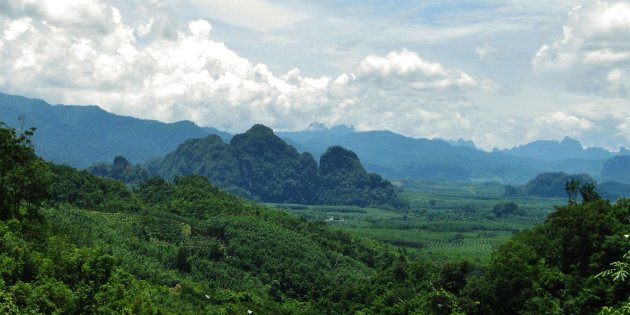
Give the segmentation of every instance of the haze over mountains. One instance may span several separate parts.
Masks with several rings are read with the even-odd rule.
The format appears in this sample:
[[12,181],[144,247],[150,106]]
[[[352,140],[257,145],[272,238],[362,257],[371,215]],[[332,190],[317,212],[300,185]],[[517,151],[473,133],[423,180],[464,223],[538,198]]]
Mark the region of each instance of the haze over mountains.
[[472,142],[463,140],[449,141],[438,139],[418,139],[407,137],[388,131],[376,131],[358,132],[348,126],[338,126],[327,128],[320,124],[312,124],[307,130],[295,132],[276,132],[280,136],[299,144],[302,148],[316,155],[330,145],[341,145],[357,153],[368,170],[376,172],[388,178],[401,179],[464,180],[492,180],[511,183],[523,183],[543,172],[560,171],[570,173],[586,173],[594,177],[599,177],[605,162],[612,157],[629,153],[623,147],[620,152],[611,152],[601,148],[583,148],[578,141],[567,137],[562,141],[541,140],[513,148],[488,152],[477,149]]
[[[611,152],[601,148],[583,148],[577,140],[566,138],[562,141],[541,140],[509,149],[496,150],[488,152],[477,149],[471,141],[461,139],[454,141],[435,139],[415,139],[387,131],[374,131],[358,132],[351,127],[339,126],[328,128],[322,124],[312,124],[305,131],[275,133],[300,152],[308,151],[315,157],[320,157],[330,146],[339,145],[356,153],[368,172],[375,172],[389,179],[474,180],[490,180],[509,183],[524,183],[542,172],[559,171],[570,173],[586,173],[598,179],[607,160],[617,155],[625,155],[629,152],[623,148],[618,152]],[[37,127],[38,131],[33,140],[39,154],[49,160],[78,167],[86,167],[99,162],[110,162],[117,156],[124,156],[134,163],[144,163],[152,159],[161,158],[188,139],[202,138],[215,133],[225,142],[229,142],[232,135],[210,127],[201,127],[189,121],[170,123],[120,116],[107,112],[96,106],[71,106],[51,105],[42,100],[32,99],[0,93],[0,120],[15,128]]]
[[112,114],[96,106],[69,106],[51,105],[42,100],[4,94],[0,93],[0,120],[15,128],[21,128],[19,119],[23,119],[24,124],[23,128],[36,127],[38,131],[32,139],[39,155],[51,161],[81,168],[89,166],[97,162],[112,161],[116,155],[122,155],[135,162],[141,162],[154,158],[161,157],[189,138],[206,137],[210,132],[224,136],[228,135],[212,128],[202,128],[189,121],[182,121],[174,123],[164,123],[152,120],[146,120]]

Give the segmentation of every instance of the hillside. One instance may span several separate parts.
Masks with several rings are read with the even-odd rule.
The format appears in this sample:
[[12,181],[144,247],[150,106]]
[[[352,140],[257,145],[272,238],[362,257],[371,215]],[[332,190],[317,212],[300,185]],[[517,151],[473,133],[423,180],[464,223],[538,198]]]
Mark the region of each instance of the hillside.
[[[577,141],[567,138],[561,142],[549,141],[537,141],[507,150],[488,152],[476,149],[473,143],[463,140],[453,141],[434,139],[415,139],[387,131],[356,132],[352,127],[338,126],[327,128],[320,124],[311,124],[307,130],[292,132],[277,132],[279,136],[301,152],[309,152],[314,156],[321,156],[330,146],[339,145],[356,153],[367,170],[390,179],[474,180],[495,181],[520,184],[542,172],[586,173],[594,177],[599,176],[606,159],[617,154],[598,148],[583,149]],[[0,93],[0,120],[15,128],[37,127],[39,131],[32,140],[40,155],[48,160],[82,168],[101,162],[112,161],[115,156],[123,156],[136,163],[141,163],[164,156],[186,140],[216,134],[225,142],[230,142],[233,135],[208,127],[200,127],[189,121],[166,123],[116,115],[105,111],[96,106],[49,105],[45,101]]]
[[229,144],[224,142],[217,136],[188,140],[161,160],[150,163],[147,167],[150,174],[172,179],[181,175],[199,174],[205,176],[213,183],[227,190],[242,196],[266,202],[313,204],[358,205],[377,205],[402,208],[403,204],[398,198],[393,186],[376,174],[368,174],[362,166],[356,154],[340,150],[332,150],[321,156],[320,168],[310,153],[301,153],[274,134],[271,129],[262,125],[255,125],[245,133],[236,135],[231,140]]
[[595,182],[588,174],[580,174],[570,175],[563,172],[557,172],[555,173],[544,173],[540,174],[533,179],[527,182],[527,183],[524,187],[524,191],[526,195],[546,197],[566,197],[567,193],[565,190],[565,185],[572,180],[579,182],[580,184],[595,183]]
[[614,181],[627,184],[630,184],[630,156],[618,156],[610,159],[606,161],[603,168],[601,172],[601,181]]
[[162,156],[187,139],[205,136],[214,132],[228,139],[229,134],[210,128],[202,128],[189,121],[184,121],[173,123],[164,123],[153,120],[146,120],[112,114],[96,106],[81,106],[51,105],[42,100],[9,95],[0,93],[0,120],[13,127],[19,129],[23,118],[24,128],[36,127],[38,131],[32,139],[39,155],[48,160],[78,167],[86,167],[95,163],[110,161],[116,156],[120,155],[139,163]]
[[564,198],[568,197],[567,184],[571,181],[575,181],[577,192],[586,185],[592,184],[596,191],[602,198],[613,202],[630,195],[630,184],[621,183],[616,181],[604,181],[599,183],[587,174],[569,174],[562,172],[547,172],[538,175],[522,186],[515,186],[509,185],[505,186],[504,196],[508,197],[521,196],[534,196],[546,198],[556,198],[560,197]]
[[[117,181],[97,177],[70,167],[46,163],[36,156],[30,142],[31,130],[21,133],[0,124],[0,310],[5,314],[292,314],[495,314],[593,314],[605,309],[604,314],[619,314],[628,307],[629,283],[605,276],[619,274],[617,269],[607,270],[612,262],[619,260],[630,247],[623,233],[627,233],[627,200],[612,204],[581,190],[582,202],[556,207],[543,225],[518,233],[493,253],[491,263],[482,269],[474,269],[466,260],[439,265],[351,234],[332,229],[321,221],[306,221],[288,213],[247,201],[218,189],[201,176],[176,177],[173,184],[155,177],[134,190]],[[359,168],[352,152],[335,146],[323,159],[324,175]],[[119,158],[116,169],[128,169],[129,165]],[[613,266],[628,266],[625,260]]]
[[369,206],[383,204],[399,208],[404,207],[404,202],[399,199],[393,186],[389,181],[385,180],[376,174],[366,172],[355,153],[339,146],[333,146],[326,151],[320,158],[319,168],[321,187],[318,194],[320,203],[333,205],[337,204],[348,205]]
[[[358,283],[368,283],[379,270],[385,270],[396,257],[381,245],[343,233],[331,231],[321,223],[311,223],[280,211],[249,202],[217,189],[200,176],[178,177],[173,185],[161,179],[151,179],[134,192],[118,181],[97,177],[70,167],[44,163],[34,155],[29,143],[29,136],[15,138],[16,133],[4,128],[0,130],[0,179],[2,183],[0,209],[0,256],[2,276],[0,280],[0,309],[3,314],[46,313],[85,314],[128,313],[156,314],[163,313],[193,314],[246,313],[248,309],[261,313],[288,314],[319,313],[337,309],[348,312],[357,307],[335,296],[339,288],[350,288]],[[26,195],[4,194],[18,189]]]

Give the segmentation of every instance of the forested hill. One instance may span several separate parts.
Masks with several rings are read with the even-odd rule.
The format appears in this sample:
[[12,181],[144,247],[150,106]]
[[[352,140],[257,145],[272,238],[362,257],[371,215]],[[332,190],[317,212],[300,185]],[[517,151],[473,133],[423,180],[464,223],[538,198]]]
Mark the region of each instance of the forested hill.
[[178,177],[173,184],[159,179],[152,179],[133,191],[120,182],[95,176],[69,167],[46,163],[35,155],[30,144],[30,131],[22,135],[0,124],[0,257],[0,313],[9,315],[26,314],[247,314],[248,309],[258,314],[318,314],[334,312],[349,313],[368,308],[368,304],[344,298],[345,292],[354,292],[358,284],[367,291],[376,274],[382,272],[383,279],[391,279],[390,266],[397,256],[382,245],[344,233],[330,230],[321,222],[310,223],[284,212],[248,202],[218,189],[201,176]]
[[400,208],[405,204],[399,199],[392,184],[376,174],[367,173],[355,154],[342,148],[332,148],[321,156],[321,168],[310,153],[301,153],[274,134],[271,129],[262,125],[255,125],[245,133],[234,136],[228,144],[215,135],[204,138],[188,140],[161,160],[150,163],[147,167],[149,174],[171,179],[181,175],[199,174],[205,176],[213,183],[227,190],[245,197],[267,202],[314,204],[355,205],[365,206],[374,205]]
[[[621,200],[614,204],[603,200],[590,188],[580,189],[581,201],[571,200],[568,205],[556,207],[543,224],[515,235],[493,253],[491,263],[479,269],[466,262],[441,263],[395,251],[379,243],[329,228],[322,222],[309,222],[287,213],[244,200],[218,189],[201,176],[176,177],[173,184],[155,177],[132,191],[121,182],[102,178],[68,167],[47,163],[36,156],[30,142],[31,130],[21,133],[0,124],[0,314],[426,314],[477,314],[482,315],[527,314],[627,314],[630,309],[628,271],[630,264],[630,243],[628,239],[630,200]],[[351,153],[337,147],[338,154],[326,159],[346,171],[357,167]]]
[[202,128],[189,121],[182,121],[174,123],[164,123],[153,120],[146,120],[112,114],[96,106],[81,106],[51,105],[42,100],[9,95],[0,93],[0,120],[17,129],[35,127],[38,131],[33,137],[32,141],[39,155],[48,160],[83,168],[98,162],[108,162],[118,155],[124,156],[132,161],[141,162],[154,158],[163,156],[187,139],[205,136],[209,134],[218,134],[228,140],[230,135],[212,128]]
[[[576,190],[583,189],[591,185],[595,185],[597,193],[602,197],[611,201],[615,201],[626,196],[630,195],[630,184],[614,181],[609,181],[604,176],[598,184],[592,177],[587,174],[569,174],[562,172],[546,172],[538,175],[529,181],[523,186],[518,186],[506,185],[504,193],[505,197],[512,197],[521,195],[532,196],[536,196],[548,198],[567,197],[567,183],[574,182]],[[627,158],[624,156],[612,158],[617,161],[620,158]]]

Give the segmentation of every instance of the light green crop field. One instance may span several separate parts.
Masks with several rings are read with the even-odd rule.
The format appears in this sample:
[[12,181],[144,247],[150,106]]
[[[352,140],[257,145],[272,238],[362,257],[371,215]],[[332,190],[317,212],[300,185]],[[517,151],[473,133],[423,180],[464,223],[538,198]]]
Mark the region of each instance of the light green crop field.
[[[496,183],[443,182],[432,181],[412,182],[406,181],[396,183],[399,187],[399,194],[411,204],[410,210],[394,210],[348,206],[314,206],[283,204],[272,204],[272,206],[283,209],[302,216],[309,220],[322,220],[328,223],[331,227],[360,234],[405,249],[408,253],[438,261],[468,260],[473,263],[483,264],[489,261],[492,250],[509,239],[513,234],[543,222],[549,213],[554,211],[554,205],[566,204],[566,198],[503,197],[504,185]],[[525,215],[510,215],[497,218],[492,211],[497,202],[515,202]]]

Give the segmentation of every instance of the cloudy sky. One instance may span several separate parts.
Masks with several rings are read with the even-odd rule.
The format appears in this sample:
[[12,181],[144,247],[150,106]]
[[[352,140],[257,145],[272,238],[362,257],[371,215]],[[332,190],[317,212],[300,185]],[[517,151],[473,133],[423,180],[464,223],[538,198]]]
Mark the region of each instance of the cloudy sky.
[[482,149],[509,147],[538,139],[562,139],[565,135],[581,140],[585,146],[630,147],[630,1],[517,0],[425,0],[421,1],[329,0],[144,0],[0,0],[0,92],[42,98],[51,103],[95,104],[118,114],[169,121],[187,120],[233,132],[242,132],[255,123],[263,123],[277,130],[302,130],[312,122],[353,125],[358,130],[387,129],[413,137],[471,138]]

